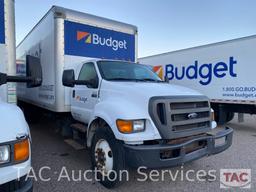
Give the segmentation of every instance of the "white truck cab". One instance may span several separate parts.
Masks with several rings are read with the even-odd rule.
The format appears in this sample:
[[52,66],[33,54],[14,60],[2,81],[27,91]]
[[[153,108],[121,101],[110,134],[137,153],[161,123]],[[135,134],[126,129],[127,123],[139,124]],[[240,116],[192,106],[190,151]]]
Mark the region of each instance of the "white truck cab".
[[[128,165],[134,167],[145,166],[149,168],[165,167],[179,165],[202,157],[208,155],[220,153],[229,147],[232,142],[232,134],[233,130],[230,128],[225,128],[221,130],[216,134],[212,134],[211,130],[216,127],[216,123],[211,117],[212,113],[209,101],[207,97],[193,90],[183,87],[169,84],[163,81],[152,71],[146,66],[129,62],[108,60],[99,60],[97,59],[88,61],[77,66],[77,70],[65,70],[63,74],[63,85],[73,87],[71,91],[71,112],[74,119],[87,125],[87,146],[91,149],[92,163],[95,168],[102,171],[102,177],[112,170],[118,171]],[[116,183],[106,179],[102,179],[102,183],[109,188]],[[214,143],[219,139],[224,139],[224,142],[219,145]]]

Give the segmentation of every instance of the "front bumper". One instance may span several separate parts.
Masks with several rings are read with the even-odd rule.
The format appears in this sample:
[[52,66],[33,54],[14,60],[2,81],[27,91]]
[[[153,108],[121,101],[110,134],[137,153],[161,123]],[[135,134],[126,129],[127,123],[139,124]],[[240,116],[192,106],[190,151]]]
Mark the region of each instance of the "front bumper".
[[4,184],[0,185],[0,191],[3,192],[33,192],[33,182],[31,178],[30,180],[30,178],[26,180],[26,176],[21,177],[19,180],[14,180]]
[[[225,150],[231,146],[232,142],[233,132],[232,128],[227,127],[220,131],[215,134],[209,134],[202,136],[193,138],[189,140],[182,143],[176,144],[165,144],[147,145],[143,145],[133,146],[124,144],[124,146],[126,157],[126,161],[129,166],[133,167],[137,167],[144,166],[148,168],[156,168],[177,166],[203,157],[209,155],[217,154]],[[202,147],[195,150],[187,150],[195,143],[203,143]],[[162,158],[163,153],[174,154],[169,158]],[[221,139],[225,141],[219,145],[217,140],[221,140]]]

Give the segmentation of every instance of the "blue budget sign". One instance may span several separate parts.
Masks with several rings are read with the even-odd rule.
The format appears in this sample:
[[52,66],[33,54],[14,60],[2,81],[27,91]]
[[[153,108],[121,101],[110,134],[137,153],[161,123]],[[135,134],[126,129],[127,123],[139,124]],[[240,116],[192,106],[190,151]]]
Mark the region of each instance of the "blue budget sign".
[[5,42],[5,25],[4,10],[4,0],[0,0],[0,44],[4,44]]
[[120,60],[135,61],[135,35],[128,34],[111,30],[106,29],[92,26],[73,22],[65,21],[65,54],[68,55],[80,56],[96,58],[113,59]]

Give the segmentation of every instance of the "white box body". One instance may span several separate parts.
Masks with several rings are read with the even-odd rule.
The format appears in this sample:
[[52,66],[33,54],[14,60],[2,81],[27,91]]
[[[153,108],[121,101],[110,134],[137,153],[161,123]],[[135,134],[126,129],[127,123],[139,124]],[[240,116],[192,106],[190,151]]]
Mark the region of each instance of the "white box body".
[[[62,74],[64,69],[74,69],[78,63],[85,62],[90,59],[95,58],[99,58],[123,60],[136,61],[137,55],[137,27],[127,24],[67,9],[54,6],[48,12],[17,47],[17,74],[25,74],[25,56],[29,54],[35,56],[40,57],[43,73],[43,83],[40,88],[26,89],[25,85],[18,85],[18,99],[55,112],[70,112],[70,99],[71,95],[70,88],[62,86]],[[98,41],[101,37],[101,42]]]

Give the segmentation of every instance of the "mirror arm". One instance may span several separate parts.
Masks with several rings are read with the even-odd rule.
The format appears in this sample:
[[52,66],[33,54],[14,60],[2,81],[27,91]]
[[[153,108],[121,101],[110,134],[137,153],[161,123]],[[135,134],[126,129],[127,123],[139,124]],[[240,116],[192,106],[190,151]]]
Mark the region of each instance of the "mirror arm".
[[7,79],[6,77],[7,82],[18,82],[23,83],[21,82],[27,83],[25,82],[30,82],[34,81],[34,78],[30,77],[22,76],[7,76]]
[[74,84],[79,85],[86,85],[90,84],[90,82],[82,80],[74,80],[74,82],[73,80]]
[[6,84],[8,82],[30,82],[35,80],[35,79],[31,77],[19,76],[9,76],[3,73],[0,73],[0,85]]

